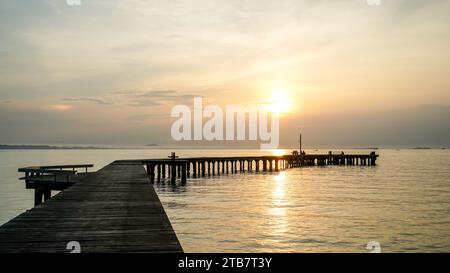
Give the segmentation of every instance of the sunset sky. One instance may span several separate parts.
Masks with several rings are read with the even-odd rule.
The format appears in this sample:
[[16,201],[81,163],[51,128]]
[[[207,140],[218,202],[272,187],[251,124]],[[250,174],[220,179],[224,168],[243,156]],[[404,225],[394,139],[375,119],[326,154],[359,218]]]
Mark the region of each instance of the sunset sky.
[[0,144],[66,144],[141,145],[149,143],[170,144],[171,107],[176,104],[192,104],[192,96],[203,96],[205,104],[254,104],[269,103],[280,89],[289,102],[289,110],[281,116],[281,145],[295,145],[298,132],[304,133],[306,145],[312,147],[423,146],[450,147],[450,0],[382,0],[381,6],[369,6],[365,0],[220,1],[204,0],[176,1],[113,0],[82,0],[81,6],[70,6],[63,0],[2,0],[0,7]]

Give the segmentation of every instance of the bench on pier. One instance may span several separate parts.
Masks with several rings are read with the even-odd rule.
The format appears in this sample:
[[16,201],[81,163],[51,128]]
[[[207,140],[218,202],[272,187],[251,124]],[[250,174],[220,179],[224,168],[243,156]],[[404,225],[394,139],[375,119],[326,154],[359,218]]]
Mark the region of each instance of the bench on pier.
[[[76,181],[88,174],[88,168],[95,166],[92,164],[83,164],[79,165],[62,165],[40,166],[35,166],[20,168],[19,167],[18,172],[26,173],[24,177],[18,178],[21,180],[25,180],[25,185],[27,189],[35,189],[35,205],[38,205],[42,203],[42,197],[44,197],[44,201],[48,200],[51,196],[51,191],[54,190],[61,191],[73,185]],[[77,174],[77,169],[84,169],[85,171],[84,175]]]

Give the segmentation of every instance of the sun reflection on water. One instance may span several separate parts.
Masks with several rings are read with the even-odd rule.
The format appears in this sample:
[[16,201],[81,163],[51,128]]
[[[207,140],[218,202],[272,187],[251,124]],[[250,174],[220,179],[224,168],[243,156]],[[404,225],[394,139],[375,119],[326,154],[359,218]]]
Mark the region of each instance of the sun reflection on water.
[[279,238],[289,231],[288,219],[287,214],[287,209],[286,207],[289,202],[286,198],[286,176],[284,172],[281,173],[273,177],[273,185],[274,187],[272,191],[271,205],[268,209],[268,211],[270,222],[270,231],[272,236],[276,236],[277,238],[272,238],[272,243],[273,240],[278,241]]

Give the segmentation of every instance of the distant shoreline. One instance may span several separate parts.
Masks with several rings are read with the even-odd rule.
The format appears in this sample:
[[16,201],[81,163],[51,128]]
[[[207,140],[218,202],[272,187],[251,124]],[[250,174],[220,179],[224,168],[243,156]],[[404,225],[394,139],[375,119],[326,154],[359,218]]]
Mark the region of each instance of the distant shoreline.
[[[156,144],[150,144],[139,146],[133,146],[129,147],[125,146],[112,147],[90,146],[78,146],[74,145],[70,146],[44,145],[31,145],[33,144],[14,145],[0,144],[0,150],[113,150],[128,149],[132,150],[139,149],[143,150],[148,149],[148,150],[157,149],[176,150],[174,149],[183,150],[193,150],[197,149],[212,150],[216,150],[231,149],[228,147],[186,147],[160,146]],[[353,147],[349,148],[304,148],[307,150],[445,150],[450,148],[442,147],[441,148],[435,147],[436,148],[428,147],[417,147],[395,148],[388,148],[366,147]],[[243,149],[244,150],[252,149],[255,147],[232,147],[232,149],[239,150]],[[292,148],[280,147],[279,150],[294,150],[297,148]]]

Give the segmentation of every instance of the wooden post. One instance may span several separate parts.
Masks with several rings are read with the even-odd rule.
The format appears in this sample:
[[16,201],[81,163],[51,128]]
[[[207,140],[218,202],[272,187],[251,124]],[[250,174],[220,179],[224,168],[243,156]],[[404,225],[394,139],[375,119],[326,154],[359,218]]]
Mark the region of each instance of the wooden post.
[[186,169],[186,165],[190,163],[182,163],[181,170],[182,168],[181,173],[182,171],[181,180],[182,184],[185,184],[187,179],[186,178],[186,174],[187,170]]
[[42,196],[39,190],[40,189],[35,189],[34,194],[34,206],[36,206],[42,203]]
[[176,178],[176,168],[175,163],[171,163],[170,167],[171,171],[170,173],[171,183],[174,184],[175,184]]
[[161,166],[158,162],[157,167],[157,181],[160,182],[161,178]]
[[41,204],[42,202],[42,191],[39,189],[35,189],[34,200],[34,205],[36,206]]
[[44,191],[43,189],[44,201],[46,201],[51,198],[51,190],[49,189],[45,189]]
[[194,161],[192,162],[193,166],[193,177],[196,178],[197,176],[197,161]]
[[155,181],[155,166],[152,164],[150,164],[148,165],[150,174],[150,179],[151,183],[154,183]]

